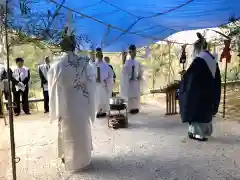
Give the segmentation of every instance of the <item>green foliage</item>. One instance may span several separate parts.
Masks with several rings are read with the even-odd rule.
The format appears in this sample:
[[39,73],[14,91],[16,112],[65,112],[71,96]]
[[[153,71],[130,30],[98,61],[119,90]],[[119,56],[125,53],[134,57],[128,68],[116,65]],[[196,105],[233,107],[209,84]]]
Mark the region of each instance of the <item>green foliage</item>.
[[[144,73],[146,74],[147,73],[148,75],[148,84],[149,88],[159,88],[179,78],[178,75],[180,68],[179,62],[180,50],[178,47],[172,45],[164,44],[153,44],[149,47],[151,52],[151,57],[142,60],[142,62],[145,66],[148,71]],[[139,53],[139,57],[144,56],[146,50],[142,49],[141,49]]]
[[222,31],[232,39],[232,46],[233,50],[239,52],[240,54],[240,20],[230,19],[230,20],[229,24],[221,26]]

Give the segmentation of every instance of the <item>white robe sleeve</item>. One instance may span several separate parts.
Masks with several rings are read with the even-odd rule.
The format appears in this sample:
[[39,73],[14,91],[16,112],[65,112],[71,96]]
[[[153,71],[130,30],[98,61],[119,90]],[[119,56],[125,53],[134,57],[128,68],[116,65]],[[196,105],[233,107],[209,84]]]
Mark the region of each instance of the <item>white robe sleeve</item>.
[[96,116],[96,101],[95,103],[96,95],[96,74],[95,70],[96,71],[95,67],[90,64],[87,67],[86,71],[87,73],[87,87],[88,91],[89,103],[90,114],[89,116],[92,123],[94,123]]
[[60,105],[61,105],[59,101],[60,101],[60,87],[58,82],[59,74],[59,70],[56,64],[50,68],[48,72],[48,80],[49,96],[49,100],[50,118],[50,122],[54,121],[55,120],[59,120],[60,116]]
[[123,67],[122,72],[120,78],[120,97],[121,97],[125,99],[129,98],[128,97],[128,93],[129,81],[130,79],[128,69],[126,65],[126,63]]

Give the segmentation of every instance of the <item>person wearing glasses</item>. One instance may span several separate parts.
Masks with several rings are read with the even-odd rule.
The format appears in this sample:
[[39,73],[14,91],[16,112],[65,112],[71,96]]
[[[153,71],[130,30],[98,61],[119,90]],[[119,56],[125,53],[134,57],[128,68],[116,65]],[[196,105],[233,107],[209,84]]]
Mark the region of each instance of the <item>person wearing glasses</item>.
[[136,46],[134,45],[130,45],[129,48],[129,52],[130,58],[126,60],[122,70],[120,84],[120,96],[127,100],[128,104],[129,113],[134,114],[135,114],[139,113],[140,105],[141,89],[143,82],[143,69],[141,64],[135,59],[136,57]]
[[103,61],[103,55],[102,50],[101,48],[97,48],[96,51],[96,81],[97,85],[96,96],[97,118],[104,117],[106,117],[110,107],[109,106],[109,100],[111,97],[114,84],[113,79],[113,72],[111,68],[107,63]]

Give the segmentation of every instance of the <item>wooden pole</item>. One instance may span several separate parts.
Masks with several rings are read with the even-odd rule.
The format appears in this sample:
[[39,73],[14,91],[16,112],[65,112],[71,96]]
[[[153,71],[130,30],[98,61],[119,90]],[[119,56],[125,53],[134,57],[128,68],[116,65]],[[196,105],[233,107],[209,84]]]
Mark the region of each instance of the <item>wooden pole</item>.
[[169,55],[169,62],[168,73],[169,71],[168,78],[168,85],[170,85],[170,79],[171,81],[170,75],[171,77],[171,71],[170,73],[171,69],[171,44],[169,41],[168,44],[169,50],[168,48],[169,52],[168,51]]
[[225,118],[226,112],[226,90],[227,86],[226,85],[227,77],[227,73],[228,63],[226,59],[225,61],[225,65],[224,80],[224,87],[223,102],[223,118]]
[[220,61],[221,59],[221,62],[224,58],[225,60],[225,71],[224,86],[224,90],[223,105],[223,118],[225,118],[226,112],[226,89],[227,73],[228,63],[231,62],[231,54],[230,52],[231,48],[230,50],[231,39],[226,39],[228,40],[224,40],[224,44],[225,46],[221,55]]
[[[12,160],[11,158],[12,166],[12,174],[13,180],[16,180],[16,161],[15,144],[14,130],[13,113],[12,96],[11,92],[10,94],[9,92],[8,105],[9,116],[10,134],[11,152]],[[5,11],[5,43],[7,55],[7,68],[8,82],[8,86],[9,90],[11,89],[10,84],[10,78],[11,74],[10,70],[9,55],[10,55],[9,52],[8,35],[8,27],[7,23],[8,19],[8,0],[6,0]]]

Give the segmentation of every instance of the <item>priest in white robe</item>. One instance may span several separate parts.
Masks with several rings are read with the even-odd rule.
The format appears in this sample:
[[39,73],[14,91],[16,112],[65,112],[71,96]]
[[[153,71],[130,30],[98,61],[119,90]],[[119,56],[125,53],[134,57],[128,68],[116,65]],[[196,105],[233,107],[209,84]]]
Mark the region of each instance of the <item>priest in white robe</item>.
[[55,63],[53,63],[48,73],[48,83],[50,102],[50,116],[51,120],[58,120],[59,133],[58,134],[58,155],[62,160],[65,165],[66,170],[71,171],[77,171],[85,169],[91,162],[91,152],[93,148],[92,144],[91,127],[95,119],[95,100],[96,80],[95,73],[92,67],[89,63],[89,57],[85,56],[79,56],[74,53],[76,45],[75,37],[72,35],[65,35],[61,43],[61,48],[64,53],[58,59]]
[[97,59],[96,66],[96,81],[97,83],[96,98],[97,118],[104,117],[106,116],[109,109],[110,108],[109,101],[112,95],[113,87],[114,86],[113,75],[114,75],[112,70],[107,63],[103,61],[103,54],[101,48],[97,48],[96,51],[96,61]]
[[129,52],[130,58],[126,60],[122,70],[120,82],[120,96],[125,99],[128,103],[128,107],[129,113],[134,114],[135,114],[139,113],[140,105],[140,99],[142,91],[143,83],[143,70],[142,66],[139,62],[135,60],[136,54],[136,49],[135,45],[130,45],[129,48]]
[[49,57],[46,57],[45,59],[45,63],[40,65],[39,65],[38,69],[41,82],[41,86],[43,90],[44,104],[44,113],[48,113],[49,111],[49,100],[48,85],[48,81],[47,74],[50,68],[50,61]]

